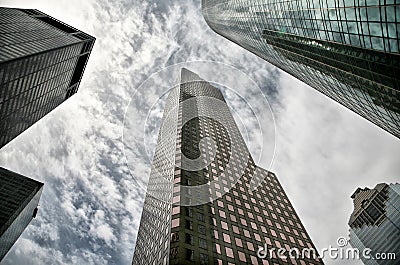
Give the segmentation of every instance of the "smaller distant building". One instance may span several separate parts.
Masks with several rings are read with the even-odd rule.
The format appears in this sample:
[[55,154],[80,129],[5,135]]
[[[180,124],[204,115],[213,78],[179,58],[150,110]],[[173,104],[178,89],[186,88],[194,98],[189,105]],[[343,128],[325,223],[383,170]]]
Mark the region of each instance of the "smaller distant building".
[[[353,247],[358,249],[360,254],[361,260],[367,265],[396,265],[400,264],[400,184],[389,184],[382,183],[377,185],[374,189],[364,188],[365,189],[358,188],[351,197],[354,203],[354,210],[349,220],[350,232],[350,243]],[[371,258],[366,258],[361,254],[367,247],[372,251],[368,254]]]
[[38,209],[38,205],[43,188],[43,183],[37,181],[0,167],[0,262],[5,256],[31,221],[36,216]]

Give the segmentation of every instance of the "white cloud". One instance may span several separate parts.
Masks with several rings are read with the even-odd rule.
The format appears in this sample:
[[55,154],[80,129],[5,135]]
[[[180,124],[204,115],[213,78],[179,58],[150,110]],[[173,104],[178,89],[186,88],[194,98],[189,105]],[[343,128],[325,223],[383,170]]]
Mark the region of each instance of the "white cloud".
[[[378,183],[384,182],[388,183],[398,181],[400,166],[398,159],[400,155],[400,142],[391,135],[353,113],[349,110],[284,73],[280,81],[280,96],[283,107],[277,110],[277,128],[278,132],[277,155],[273,168],[302,221],[317,247],[321,249],[331,245],[335,248],[337,238],[341,236],[348,236],[348,220],[353,209],[351,194],[359,187],[368,187],[373,188]],[[325,264],[361,264],[361,262],[339,260],[335,261],[326,258]]]

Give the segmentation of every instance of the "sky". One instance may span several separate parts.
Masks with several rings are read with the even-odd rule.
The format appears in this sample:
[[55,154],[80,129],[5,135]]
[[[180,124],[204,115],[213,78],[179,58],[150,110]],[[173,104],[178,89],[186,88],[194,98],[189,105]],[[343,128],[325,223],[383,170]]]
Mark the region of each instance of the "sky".
[[[271,106],[275,122],[275,154],[272,167],[268,159],[259,161],[258,166],[271,169],[277,176],[318,250],[335,245],[338,237],[348,237],[348,220],[353,209],[351,194],[359,187],[374,187],[377,183],[399,183],[400,161],[400,140],[382,130],[349,110],[256,56],[213,32],[206,24],[201,14],[200,0],[153,1],[61,0],[56,1],[44,0],[0,0],[0,6],[38,9],[97,38],[78,92],[6,146],[0,150],[0,166],[45,183],[38,213],[1,264],[131,264],[145,191],[138,184],[138,179],[146,178],[149,167],[147,150],[139,148],[127,160],[124,150],[124,119],[127,109],[140,114],[142,106],[138,89],[151,75],[169,66],[190,61],[212,61],[228,65],[240,70],[256,82]],[[150,154],[156,140],[157,124],[162,114],[161,105],[153,109],[147,136]],[[232,107],[239,116],[246,114],[246,106],[229,99]],[[250,133],[248,141],[253,156],[257,156],[257,137]],[[331,260],[327,258],[325,264],[363,264],[359,261]],[[143,91],[152,98],[161,97],[156,86]],[[257,110],[265,108],[265,101],[261,101],[250,106]],[[250,132],[252,127],[245,117],[241,117]],[[268,114],[262,111],[255,114],[261,118]]]

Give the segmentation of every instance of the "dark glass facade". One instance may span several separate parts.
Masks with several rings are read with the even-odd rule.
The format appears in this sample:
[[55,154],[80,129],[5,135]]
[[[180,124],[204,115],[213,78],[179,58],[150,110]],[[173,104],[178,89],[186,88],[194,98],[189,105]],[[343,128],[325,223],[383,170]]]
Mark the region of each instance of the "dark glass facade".
[[26,9],[0,8],[0,121],[0,148],[5,145],[72,95],[76,93],[91,51],[95,42],[95,38],[37,10]]
[[0,167],[0,261],[1,261],[14,244],[33,218],[36,216],[38,210],[37,208],[43,188],[43,183],[34,180]]
[[[352,197],[354,204],[354,210],[349,220],[350,232],[350,243],[353,247],[358,249],[361,253],[367,248],[371,249],[370,256],[376,259],[372,259],[366,258],[360,255],[363,262],[367,265],[394,265],[399,264],[400,256],[400,184],[386,184],[382,183],[377,185],[374,189],[365,188],[356,190]],[[375,257],[376,254],[380,255]]]
[[280,68],[394,135],[400,139],[400,57],[399,53],[400,5],[395,1],[372,0],[354,1],[347,0],[329,1],[305,0],[291,1],[273,0],[269,1],[261,0],[202,0],[202,9],[205,20],[214,31]]
[[[275,175],[255,165],[240,132],[220,90],[188,70],[182,69],[181,84],[171,90],[167,99],[149,181],[132,264],[252,264],[323,264],[321,260],[308,257],[297,259],[275,257],[262,259],[257,256],[257,251],[266,244],[271,248],[300,249],[310,248],[315,251],[314,245]],[[250,184],[255,178],[264,180],[257,189],[251,191]],[[196,169],[187,169],[187,160],[196,161],[195,165],[201,165]],[[199,158],[212,162],[203,167]],[[164,180],[156,171],[166,172]],[[199,198],[210,198],[203,204]],[[211,98],[214,105],[209,104]],[[198,188],[205,186],[204,190]]]

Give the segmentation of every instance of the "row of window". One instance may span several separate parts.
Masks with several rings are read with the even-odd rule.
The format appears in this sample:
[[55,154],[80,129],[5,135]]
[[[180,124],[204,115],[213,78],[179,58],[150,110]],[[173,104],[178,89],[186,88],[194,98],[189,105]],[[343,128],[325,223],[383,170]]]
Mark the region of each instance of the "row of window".
[[[5,86],[6,93],[6,98],[4,98],[4,105],[7,103],[15,108],[5,107],[4,108],[1,115],[4,117],[13,112],[17,109],[42,96],[56,89],[62,85],[69,86],[76,62],[76,58],[73,58],[63,64],[59,64],[52,68],[48,68],[45,73],[42,71],[10,83]],[[10,103],[15,101],[18,105]]]
[[32,54],[69,45],[80,42],[76,38],[69,35],[64,35],[56,37],[49,39],[43,39],[27,43],[15,44],[7,46],[3,46],[0,50],[0,61],[7,61],[13,59],[18,58]]
[[[368,111],[370,104],[366,104],[355,96],[348,94],[354,89],[363,89],[365,85],[356,83],[357,79],[353,76],[346,77],[347,80],[354,80],[354,84],[344,84],[335,78],[331,77],[329,73],[332,69],[327,69],[322,72],[318,71],[318,68],[323,66],[323,64],[317,67],[310,67],[304,64],[304,59],[297,61],[295,56],[286,50],[279,51],[261,39],[260,25],[263,23],[257,23],[257,18],[245,21],[237,21],[233,18],[226,20],[219,20],[221,15],[213,5],[209,4],[209,10],[205,11],[206,18],[211,26],[217,31],[235,41],[270,62],[291,74],[325,94],[360,114],[364,117],[379,125],[395,135],[399,134],[398,119],[399,115],[385,107],[389,105],[382,104],[385,109],[382,113],[379,109],[379,106],[371,106],[372,110]],[[355,36],[350,38],[351,43],[355,40],[359,41],[360,46],[371,48],[375,45],[387,48],[394,52],[398,52],[398,38],[393,40],[371,37],[362,38]],[[231,0],[222,5],[226,9],[231,10]],[[395,29],[394,24],[390,24],[388,28],[384,27],[383,32]],[[284,28],[282,33],[289,32],[289,28]],[[238,6],[247,4],[238,2]],[[224,19],[228,18],[231,14],[227,14]],[[264,14],[258,14],[260,18]],[[325,32],[329,28],[323,28]],[[213,21],[218,21],[218,23],[213,23]],[[364,28],[368,30],[368,25]],[[249,3],[252,5],[257,3]],[[343,34],[342,37],[347,38]],[[243,29],[240,28],[243,24]]]
[[40,185],[39,183],[35,181],[15,174],[11,174],[3,169],[0,169],[0,228],[9,219],[12,213],[26,200],[32,197],[38,189]]
[[[1,146],[3,146],[29,127],[56,107],[63,102],[65,98],[63,95],[57,97],[53,97],[50,102],[46,102],[42,105],[40,109],[35,109],[33,106],[35,105],[29,105],[27,106],[33,110],[25,111],[27,109],[22,109],[23,114],[28,116],[17,115],[8,117],[7,119],[3,120],[1,126],[4,133],[0,137],[0,142]],[[44,97],[41,98],[43,103]]]
[[[170,238],[169,232],[170,228],[170,220],[171,204],[159,200],[150,196],[146,196],[141,219],[133,260],[134,264],[147,264],[158,263],[162,260],[165,265],[170,254],[168,253]],[[173,221],[172,226],[175,225]]]
[[5,84],[16,79],[20,78],[24,78],[29,75],[36,72],[46,69],[51,66],[56,64],[61,63],[67,60],[78,56],[81,49],[82,44],[81,44],[71,46],[37,55],[31,56],[14,62],[3,64],[0,68],[0,83]]
[[1,105],[0,114],[3,119],[5,119],[9,116],[18,116],[23,115],[23,117],[29,115],[33,112],[39,109],[44,105],[46,105],[50,102],[56,97],[61,95],[65,95],[73,70],[73,69],[61,74],[56,78],[50,80],[16,97],[2,103]]

